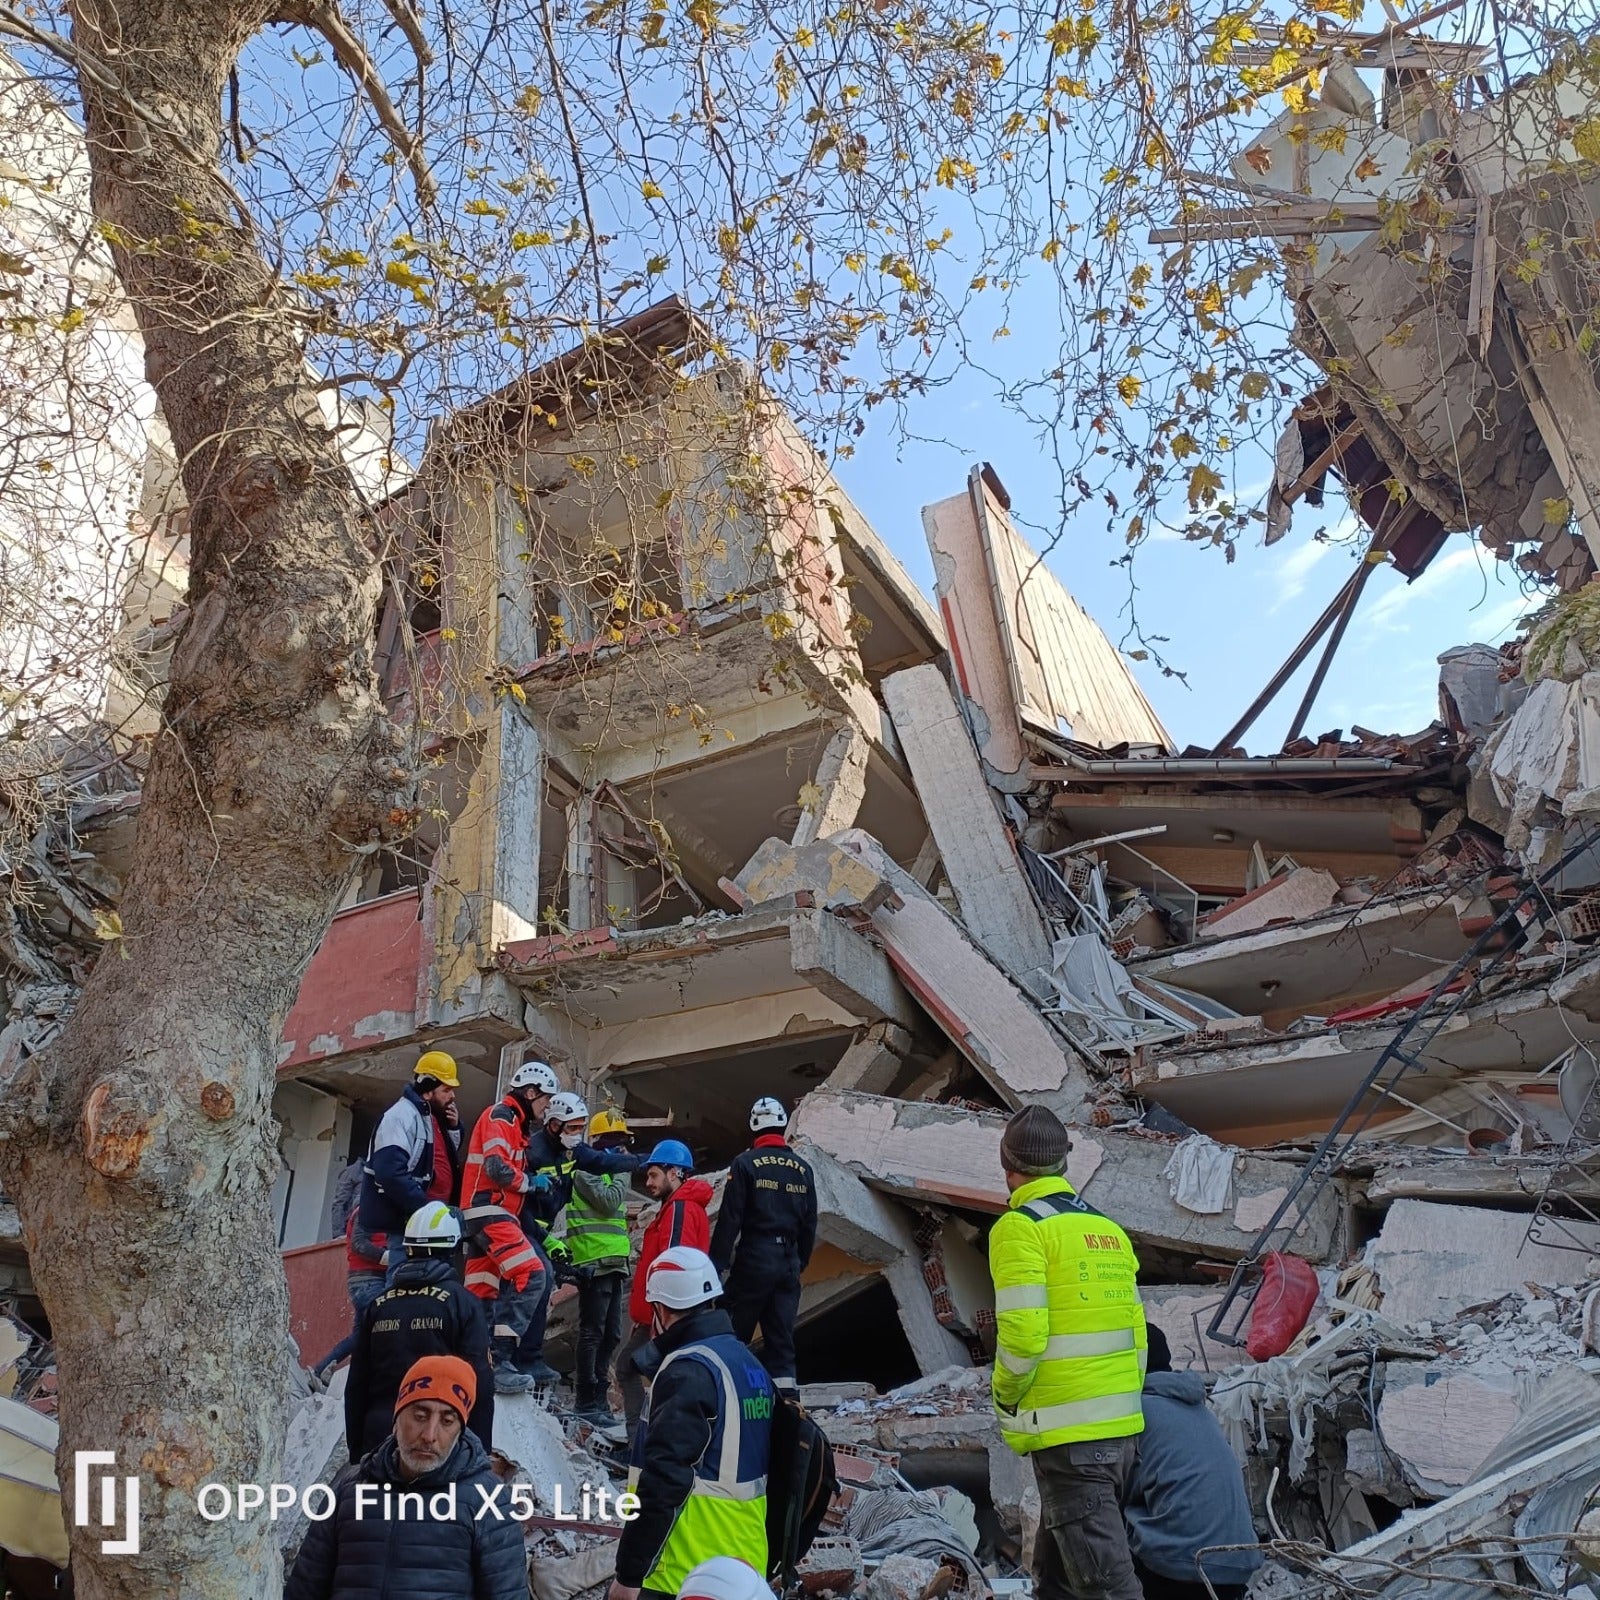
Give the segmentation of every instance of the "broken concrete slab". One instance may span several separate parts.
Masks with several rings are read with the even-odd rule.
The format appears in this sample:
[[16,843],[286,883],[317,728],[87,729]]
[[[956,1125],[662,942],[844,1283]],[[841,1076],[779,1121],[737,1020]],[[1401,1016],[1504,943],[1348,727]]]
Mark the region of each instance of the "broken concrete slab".
[[[1381,1282],[1384,1317],[1403,1324],[1449,1322],[1465,1308],[1498,1299],[1530,1282],[1545,1286],[1581,1284],[1585,1279],[1588,1258],[1583,1252],[1527,1243],[1529,1216],[1477,1207],[1456,1207],[1415,1200],[1398,1200],[1389,1209],[1379,1238],[1371,1245],[1369,1259]],[[1595,1253],[1600,1253],[1600,1226],[1571,1224],[1574,1233],[1593,1235]]]
[[1276,923],[1291,923],[1325,910],[1335,902],[1339,892],[1339,882],[1331,873],[1321,869],[1298,867],[1277,877],[1212,912],[1201,922],[1202,938],[1222,937],[1250,932]]
[[1439,1362],[1420,1366],[1391,1362],[1377,1414],[1378,1429],[1387,1452],[1399,1463],[1412,1487],[1427,1498],[1444,1498],[1473,1480],[1482,1464],[1521,1416],[1516,1376],[1504,1371],[1450,1368]]
[[[1208,1040],[1205,1048],[1153,1047],[1133,1069],[1130,1087],[1202,1131],[1227,1142],[1256,1145],[1325,1130],[1393,1039],[1401,1017],[1333,1029],[1230,1041]],[[1530,973],[1518,987],[1505,989],[1456,1013],[1421,1049],[1400,1090],[1408,1101],[1424,1105],[1430,1096],[1462,1074],[1494,1069],[1520,1069],[1532,1076],[1576,1043],[1600,1042],[1600,959],[1592,957],[1562,969]],[[1380,1127],[1386,1112],[1378,1107],[1372,1125]]]
[[857,830],[848,830],[832,839],[799,849],[768,839],[739,876],[738,886],[754,903],[803,890],[815,894],[820,908],[870,907],[871,926],[902,983],[1005,1101],[1014,1106],[1041,1098],[1070,1115],[1095,1089],[1083,1062],[1007,975],[975,943],[941,905],[885,854],[875,839]]
[[837,1091],[856,1090],[869,1093],[887,1093],[909,1057],[913,1047],[913,1037],[908,1031],[890,1022],[871,1025],[850,1045],[825,1082],[825,1087]]
[[1434,888],[1373,900],[1359,907],[1339,906],[1283,926],[1263,928],[1168,949],[1128,962],[1130,973],[1200,993],[1244,1013],[1323,1013],[1392,991],[1401,984],[1452,963],[1468,947],[1449,894]]
[[[997,1213],[1007,1204],[998,1148],[1006,1117],[962,1108],[818,1090],[801,1100],[790,1123],[793,1130],[857,1175],[868,1186],[915,1202]],[[1240,1226],[1238,1213],[1296,1180],[1298,1168],[1286,1162],[1241,1153],[1237,1163],[1233,1206],[1221,1215],[1201,1216],[1174,1203],[1162,1174],[1174,1145],[1159,1137],[1132,1132],[1074,1129],[1067,1175],[1085,1199],[1123,1226],[1141,1249],[1235,1260],[1251,1245],[1257,1228]],[[1325,1261],[1338,1251],[1342,1202],[1330,1186],[1318,1196],[1292,1249],[1313,1261]]]
[[817,1196],[819,1238],[852,1258],[879,1266],[894,1297],[901,1324],[920,1371],[928,1374],[965,1361],[968,1355],[960,1340],[939,1321],[923,1272],[912,1219],[901,1207],[873,1191],[823,1149],[796,1139],[812,1166]]
[[1051,941],[1012,843],[1004,829],[960,711],[938,667],[928,663],[889,675],[881,686],[966,930],[1019,983],[1050,963]]

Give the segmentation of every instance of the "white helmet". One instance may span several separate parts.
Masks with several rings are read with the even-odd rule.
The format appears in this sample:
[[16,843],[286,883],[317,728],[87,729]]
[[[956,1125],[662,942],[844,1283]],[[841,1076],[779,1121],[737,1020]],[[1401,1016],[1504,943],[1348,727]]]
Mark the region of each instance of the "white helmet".
[[789,1120],[788,1115],[780,1101],[771,1097],[763,1097],[755,1102],[751,1109],[749,1121],[749,1127],[752,1132],[786,1129]]
[[554,1094],[544,1114],[545,1121],[558,1121],[564,1123],[576,1120],[587,1122],[589,1115],[588,1107],[579,1095],[569,1091]]
[[547,1063],[532,1059],[518,1067],[511,1077],[508,1087],[512,1090],[532,1089],[542,1094],[553,1095],[559,1092],[560,1085],[552,1069]]
[[663,1251],[651,1266],[644,1295],[647,1302],[676,1310],[688,1310],[720,1297],[722,1286],[714,1264],[704,1251],[686,1246],[676,1246]]
[[409,1251],[447,1254],[454,1251],[461,1241],[461,1227],[457,1216],[447,1204],[440,1202],[429,1202],[414,1212],[407,1221],[404,1232],[404,1246]]
[[772,1590],[757,1571],[743,1560],[728,1556],[716,1556],[701,1563],[687,1574],[678,1591],[678,1600],[771,1600]]

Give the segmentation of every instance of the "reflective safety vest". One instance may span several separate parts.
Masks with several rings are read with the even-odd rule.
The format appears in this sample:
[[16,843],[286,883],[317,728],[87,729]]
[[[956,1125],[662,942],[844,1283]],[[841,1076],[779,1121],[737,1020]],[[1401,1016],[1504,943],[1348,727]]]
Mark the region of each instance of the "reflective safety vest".
[[589,1264],[626,1266],[630,1255],[630,1243],[626,1215],[626,1185],[623,1179],[614,1174],[591,1180],[604,1189],[608,1199],[614,1202],[615,1210],[602,1211],[587,1199],[583,1180],[576,1182],[566,1209],[565,1237],[571,1262],[576,1266]]
[[[774,1395],[770,1380],[742,1343],[729,1333],[684,1345],[664,1359],[651,1384],[656,1386],[671,1363],[690,1359],[708,1367],[721,1388],[722,1399],[708,1444],[694,1468],[694,1482],[642,1587],[677,1594],[692,1569],[714,1556],[735,1556],[765,1575],[768,1563],[767,1520],[767,1474]],[[648,1400],[635,1441],[628,1481],[629,1490],[636,1490],[643,1461],[649,1422]]]
[[1134,1435],[1143,1432],[1142,1388],[1147,1356],[1146,1322],[1137,1287],[1138,1260],[1124,1230],[1080,1200],[1064,1177],[1038,1178],[1018,1188],[989,1235],[989,1259],[995,1294],[998,1339],[992,1382],[993,1399],[1003,1437],[1016,1452],[1027,1453],[1058,1445]]

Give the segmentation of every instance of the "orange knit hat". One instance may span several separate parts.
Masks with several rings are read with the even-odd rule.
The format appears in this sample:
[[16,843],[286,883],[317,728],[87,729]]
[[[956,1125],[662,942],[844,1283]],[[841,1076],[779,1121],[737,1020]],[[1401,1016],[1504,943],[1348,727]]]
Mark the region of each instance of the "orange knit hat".
[[422,1401],[437,1401],[453,1406],[466,1424],[475,1403],[477,1381],[471,1365],[455,1356],[431,1356],[420,1359],[409,1368],[401,1383],[394,1407],[396,1414],[407,1406]]

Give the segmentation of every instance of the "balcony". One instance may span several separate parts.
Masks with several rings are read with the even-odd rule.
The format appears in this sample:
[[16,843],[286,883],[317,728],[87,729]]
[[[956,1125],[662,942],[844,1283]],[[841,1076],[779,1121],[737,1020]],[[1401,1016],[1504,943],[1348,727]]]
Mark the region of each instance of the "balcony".
[[409,888],[338,912],[303,977],[299,994],[285,1021],[278,1070],[287,1073],[315,1061],[405,1038],[414,1032],[423,943],[419,890]]

